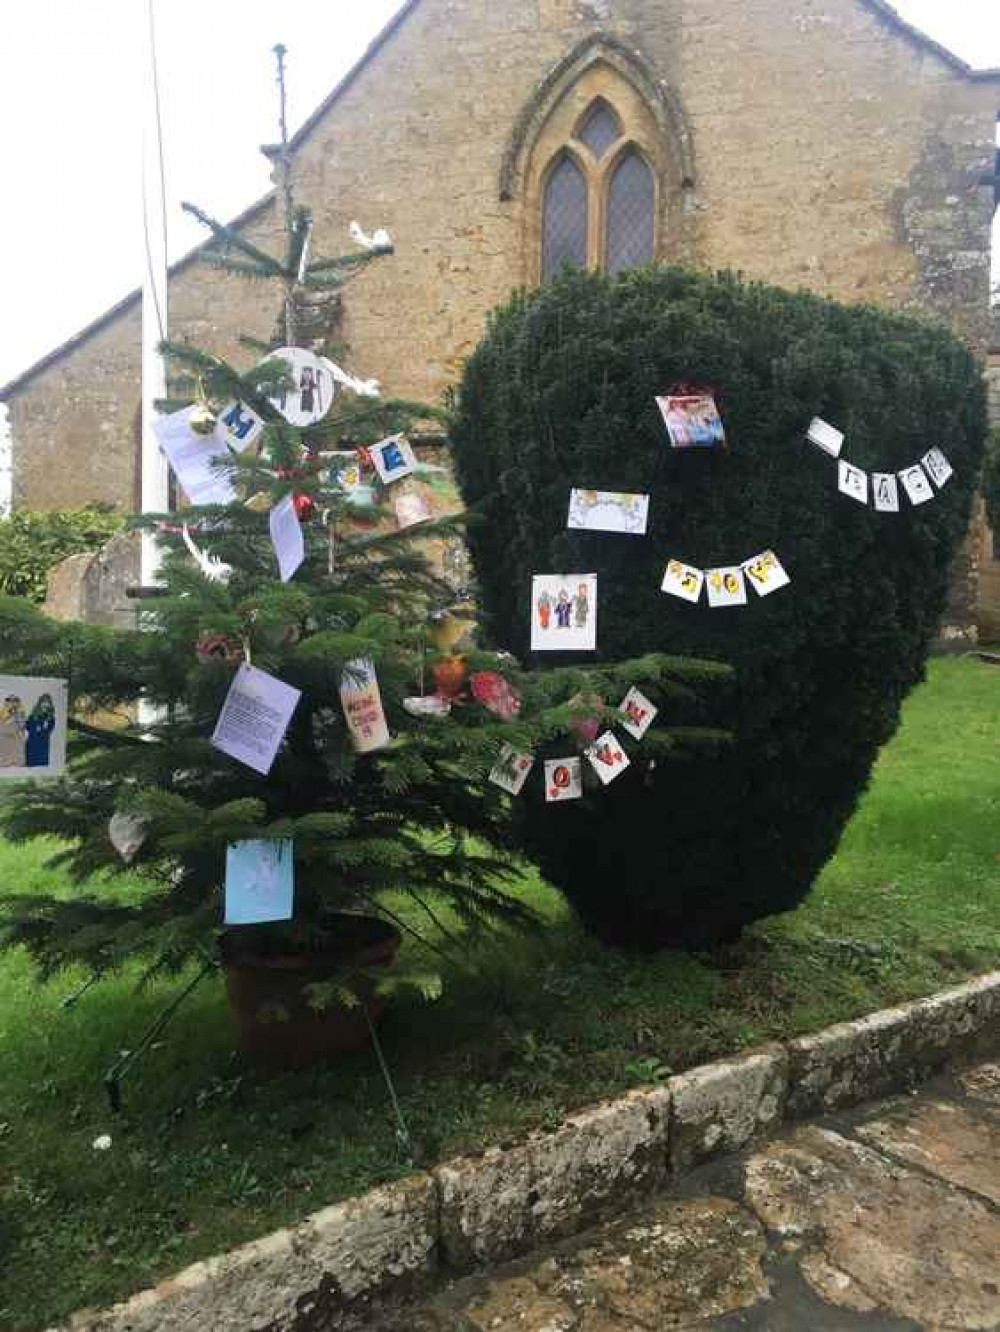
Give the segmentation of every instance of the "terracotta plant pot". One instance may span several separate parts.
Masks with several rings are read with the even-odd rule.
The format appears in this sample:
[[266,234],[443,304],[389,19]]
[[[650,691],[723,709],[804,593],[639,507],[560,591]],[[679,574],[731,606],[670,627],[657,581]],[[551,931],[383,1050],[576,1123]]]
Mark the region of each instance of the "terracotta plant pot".
[[[388,968],[394,963],[401,943],[399,931],[378,917],[337,913],[324,922],[337,939],[325,950],[270,956],[256,952],[252,936],[231,929],[223,938],[222,952],[228,1002],[240,1049],[259,1063],[278,1068],[296,1068],[334,1058],[363,1047],[371,1037],[362,1007],[348,1009],[336,1002],[319,1011],[309,1005],[306,987],[359,967],[370,969]],[[375,996],[373,981],[357,977],[350,985],[374,1022],[384,1009],[386,1001]]]

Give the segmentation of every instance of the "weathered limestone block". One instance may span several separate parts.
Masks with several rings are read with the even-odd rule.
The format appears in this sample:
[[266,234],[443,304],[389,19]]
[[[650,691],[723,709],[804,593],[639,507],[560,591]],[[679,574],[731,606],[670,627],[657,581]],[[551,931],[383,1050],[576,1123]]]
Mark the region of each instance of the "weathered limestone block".
[[858,1129],[857,1135],[889,1157],[917,1166],[941,1179],[979,1195],[1000,1208],[1000,1120],[994,1115],[973,1113],[959,1105],[920,1098],[913,1103],[897,1107],[885,1116]]
[[60,622],[77,620],[121,628],[134,628],[136,624],[136,605],[126,600],[126,589],[140,582],[140,537],[134,533],[123,533],[114,537],[98,551],[71,556],[55,567],[49,574],[44,612]]
[[774,1130],[782,1119],[787,1090],[788,1058],[782,1046],[772,1045],[738,1058],[714,1063],[673,1078],[667,1085],[672,1095],[670,1150],[671,1169],[682,1172],[707,1159],[737,1150],[753,1139]]
[[665,1088],[633,1093],[624,1099],[576,1113],[553,1134],[538,1134],[510,1150],[492,1149],[481,1159],[458,1160],[438,1168],[435,1174],[441,1193],[441,1234],[443,1258],[458,1269],[499,1261],[527,1250],[538,1238],[570,1235],[599,1217],[609,1207],[619,1208],[655,1187],[666,1175],[670,1094]]
[[939,995],[888,1010],[789,1043],[789,1118],[800,1118],[886,1094],[924,1078],[948,1061],[978,1049],[986,1049],[1000,1040],[997,1020],[1000,1015],[1000,973],[994,973]]
[[747,1164],[745,1201],[765,1226],[785,1236],[804,1240],[809,1250],[801,1264],[802,1274],[824,1300],[850,1310],[878,1310],[923,1328],[992,1329],[1000,1325],[1000,1217],[986,1204],[918,1171],[906,1169],[873,1150],[829,1131],[809,1126],[753,1157]]
[[437,1261],[437,1197],[432,1179],[418,1176],[321,1211],[299,1225],[186,1269],[175,1277],[102,1314],[79,1313],[69,1325],[73,1332],[183,1332],[204,1328],[217,1332],[301,1332],[308,1328],[337,1329],[346,1310],[378,1294],[397,1289],[433,1271]]

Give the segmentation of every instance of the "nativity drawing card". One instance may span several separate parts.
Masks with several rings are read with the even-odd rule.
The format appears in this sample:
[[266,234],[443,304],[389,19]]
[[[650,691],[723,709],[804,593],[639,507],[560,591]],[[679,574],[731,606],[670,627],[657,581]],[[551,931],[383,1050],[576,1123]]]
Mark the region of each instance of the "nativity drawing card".
[[708,448],[725,446],[726,440],[724,427],[714,396],[704,395],[667,396],[656,399],[673,448],[680,449],[697,447]]
[[65,772],[68,711],[68,688],[66,680],[38,677],[0,676],[0,778],[34,778],[60,775]]
[[666,568],[661,590],[665,593],[693,603],[699,601],[705,580],[705,575],[703,571],[676,559],[671,559]]
[[609,532],[641,536],[646,534],[650,498],[648,494],[638,494],[579,489],[572,489],[567,524],[569,529]]
[[531,651],[594,651],[596,647],[597,574],[535,575],[532,585]]

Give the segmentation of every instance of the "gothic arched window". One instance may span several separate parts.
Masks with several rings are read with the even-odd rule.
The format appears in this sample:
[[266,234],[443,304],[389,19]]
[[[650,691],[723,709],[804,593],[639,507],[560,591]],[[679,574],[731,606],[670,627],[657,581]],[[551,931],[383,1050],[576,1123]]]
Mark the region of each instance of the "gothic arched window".
[[655,175],[643,151],[627,138],[621,116],[603,97],[596,98],[578,119],[567,144],[557,152],[545,177],[541,200],[541,280],[551,280],[566,263],[579,267],[604,267],[613,274],[653,260],[656,252],[657,185]]
[[544,281],[554,277],[565,264],[581,267],[586,265],[588,258],[589,210],[587,181],[582,170],[568,153],[563,153],[549,174],[544,189],[542,239],[542,271]]

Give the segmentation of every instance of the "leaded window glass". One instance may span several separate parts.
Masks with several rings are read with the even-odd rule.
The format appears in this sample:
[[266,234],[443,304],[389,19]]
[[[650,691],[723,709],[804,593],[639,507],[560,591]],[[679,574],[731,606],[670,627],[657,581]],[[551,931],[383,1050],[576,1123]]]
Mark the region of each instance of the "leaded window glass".
[[566,263],[583,268],[587,262],[588,213],[588,197],[587,184],[583,173],[570,156],[564,155],[549,176],[545,189],[543,215],[542,272],[543,280],[552,279]]
[[650,167],[639,153],[633,150],[625,155],[616,168],[610,184],[607,209],[606,268],[612,275],[653,260],[655,249],[655,181]]
[[609,147],[621,137],[621,126],[613,111],[605,102],[598,102],[587,118],[578,135],[579,139],[588,146],[598,159],[602,157]]

